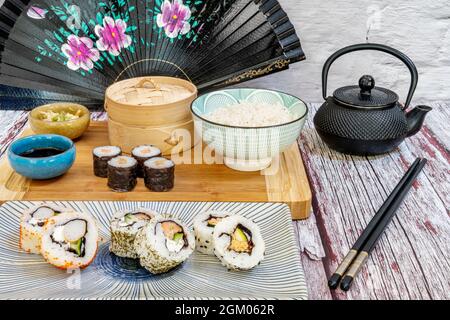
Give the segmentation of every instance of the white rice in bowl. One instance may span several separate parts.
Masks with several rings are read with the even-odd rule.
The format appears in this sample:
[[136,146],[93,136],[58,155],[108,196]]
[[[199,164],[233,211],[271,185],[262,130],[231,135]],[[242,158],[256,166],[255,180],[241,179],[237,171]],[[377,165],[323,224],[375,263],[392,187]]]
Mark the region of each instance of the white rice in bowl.
[[259,127],[279,125],[291,122],[295,120],[295,116],[290,113],[288,109],[279,102],[272,104],[261,102],[253,102],[243,101],[238,104],[221,107],[208,114],[204,115],[206,119],[213,122],[225,125],[243,127]]

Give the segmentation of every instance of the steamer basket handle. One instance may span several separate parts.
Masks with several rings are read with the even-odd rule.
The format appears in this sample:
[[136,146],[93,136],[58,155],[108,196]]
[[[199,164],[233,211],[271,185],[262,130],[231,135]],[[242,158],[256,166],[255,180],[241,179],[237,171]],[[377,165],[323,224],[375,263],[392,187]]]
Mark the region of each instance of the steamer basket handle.
[[138,84],[134,87],[138,88],[142,88],[148,83],[152,85],[154,87],[151,89],[154,89],[158,91],[160,90],[160,86],[154,82],[152,78],[145,78],[141,80],[140,80]]
[[187,74],[184,70],[174,63],[169,61],[164,60],[160,59],[151,58],[147,59],[143,59],[135,62],[127,66],[116,78],[114,82],[115,83],[119,80],[124,73],[130,68],[140,63],[145,62],[152,61],[163,62],[175,67],[177,69],[182,73],[189,82],[193,83],[189,76]]

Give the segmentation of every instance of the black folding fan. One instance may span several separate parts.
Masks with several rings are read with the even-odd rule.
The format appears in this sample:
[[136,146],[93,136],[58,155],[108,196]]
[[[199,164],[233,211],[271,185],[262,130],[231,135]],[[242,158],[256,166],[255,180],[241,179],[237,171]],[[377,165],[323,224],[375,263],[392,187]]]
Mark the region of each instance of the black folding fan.
[[[304,54],[293,26],[277,0],[85,0],[81,1],[65,0],[6,0],[0,11],[0,85],[0,97],[4,99],[12,98],[77,101],[89,104],[99,104],[103,101],[105,89],[114,82],[128,78],[149,75],[162,75],[187,78],[197,85],[200,91],[207,90],[248,80],[288,68],[289,64],[304,59]],[[19,90],[10,87],[24,88]]]

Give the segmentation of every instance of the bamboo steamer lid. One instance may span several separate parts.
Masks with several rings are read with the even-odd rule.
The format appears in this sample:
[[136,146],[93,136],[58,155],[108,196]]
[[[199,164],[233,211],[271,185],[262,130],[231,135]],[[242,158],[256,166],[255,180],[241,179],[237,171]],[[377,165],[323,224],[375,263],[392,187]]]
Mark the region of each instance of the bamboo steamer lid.
[[182,79],[170,77],[156,76],[154,77],[143,77],[124,80],[111,85],[106,91],[105,98],[105,109],[107,110],[109,118],[126,125],[149,126],[156,126],[160,125],[164,126],[182,121],[187,121],[192,118],[190,111],[190,105],[197,96],[198,91],[195,85],[188,81]]

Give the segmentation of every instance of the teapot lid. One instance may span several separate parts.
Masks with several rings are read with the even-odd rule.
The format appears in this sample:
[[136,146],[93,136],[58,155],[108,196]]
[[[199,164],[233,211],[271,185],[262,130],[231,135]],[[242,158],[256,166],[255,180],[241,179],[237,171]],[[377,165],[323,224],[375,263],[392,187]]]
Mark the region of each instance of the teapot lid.
[[375,87],[375,81],[373,77],[369,75],[363,75],[359,81],[359,86],[348,86],[337,89],[332,96],[341,103],[347,106],[358,108],[380,109],[382,108],[389,107],[398,102],[399,98],[396,93],[388,89],[379,87]]

